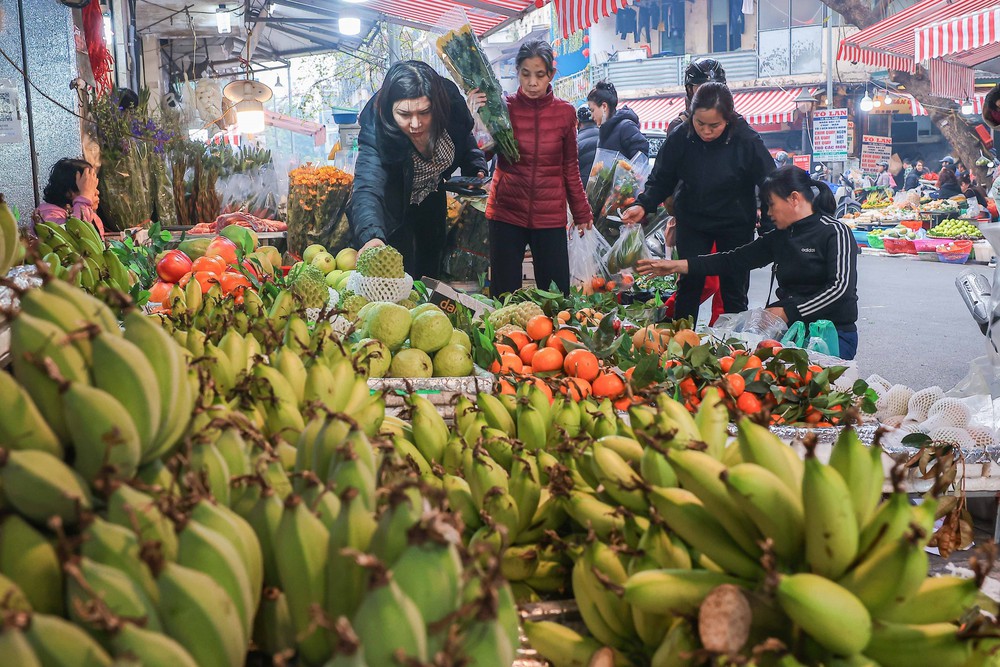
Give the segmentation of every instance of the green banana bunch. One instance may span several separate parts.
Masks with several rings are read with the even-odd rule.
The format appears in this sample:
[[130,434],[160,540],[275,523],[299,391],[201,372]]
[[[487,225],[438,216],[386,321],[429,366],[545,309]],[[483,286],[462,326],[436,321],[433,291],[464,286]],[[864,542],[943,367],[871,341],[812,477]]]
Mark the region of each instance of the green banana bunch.
[[34,613],[26,620],[23,632],[40,663],[44,666],[53,665],[59,667],[69,667],[73,665],[84,667],[111,667],[112,659],[96,640],[81,627],[58,616],[39,613]]
[[81,555],[91,560],[116,569],[120,571],[140,586],[154,604],[158,603],[158,590],[150,569],[141,556],[141,549],[137,536],[129,529],[109,522],[99,517],[94,517],[90,524],[83,531],[83,542],[81,546]]
[[531,622],[527,620],[524,624],[524,631],[530,645],[555,667],[588,667],[594,654],[603,648],[602,644],[595,639],[583,636],[564,625],[549,621]]
[[0,524],[0,571],[23,592],[32,609],[39,613],[60,615],[64,613],[64,590],[61,563],[55,547],[45,536],[15,513],[5,517]]
[[0,276],[4,276],[14,266],[21,252],[21,243],[16,221],[12,211],[0,193]]
[[781,577],[777,590],[778,603],[792,621],[798,625],[814,640],[825,648],[839,655],[851,656],[863,652],[872,638],[872,623],[870,614],[862,602],[851,592],[827,578],[816,574],[801,573]]
[[327,589],[327,552],[329,540],[329,532],[319,519],[311,513],[299,497],[292,495],[286,500],[283,514],[275,534],[274,549],[275,560],[283,591],[286,597],[300,655],[309,664],[320,664],[330,657],[332,649],[328,634],[312,621],[311,606],[323,608]]
[[851,497],[843,478],[832,466],[824,465],[816,458],[814,448],[809,447],[806,454],[805,469],[801,490],[804,511],[807,518],[805,528],[805,559],[812,572],[836,580],[843,574],[858,554],[859,530],[853,507],[850,503],[843,502]]
[[47,452],[58,458],[62,458],[64,452],[62,443],[43,416],[24,387],[8,373],[0,373],[0,404],[5,406],[4,419],[0,420],[0,442],[13,449],[33,449]]
[[370,588],[351,620],[363,647],[365,660],[370,665],[389,665],[396,661],[396,656],[400,654],[406,658],[424,662],[428,659],[427,632],[425,622],[417,605],[403,592],[398,583],[393,580],[391,573],[379,569],[375,567]]
[[92,509],[92,500],[86,482],[75,472],[59,459],[47,452],[35,450],[12,451],[0,450],[0,480],[6,501],[23,516],[38,524],[44,524],[53,516],[58,516],[67,527],[77,524],[80,511]]
[[751,463],[741,463],[726,469],[721,476],[733,499],[738,502],[762,535],[769,537],[773,543],[774,552],[783,562],[797,564],[802,556],[805,526],[805,515],[800,494],[793,493],[779,478],[764,467]]
[[42,667],[42,664],[23,631],[12,625],[6,625],[0,631],[0,654],[4,655],[4,660],[21,667]]
[[143,622],[149,629],[158,631],[162,629],[158,609],[139,585],[118,569],[81,557],[77,562],[67,563],[64,567],[67,574],[66,593],[66,607],[69,612],[69,618],[79,624],[87,625],[87,621],[81,613],[97,601],[115,615]]
[[136,657],[144,667],[198,667],[191,654],[178,642],[165,634],[153,631],[125,621],[112,636],[111,645],[117,656],[127,655]]
[[914,527],[913,533],[897,541],[883,543],[875,549],[838,582],[857,596],[875,618],[882,618],[887,610],[903,606],[920,588],[927,576],[929,567],[923,531],[918,527]]
[[162,556],[169,561],[176,561],[178,552],[178,542],[173,522],[162,513],[155,499],[147,494],[125,484],[121,484],[112,492],[107,501],[106,519],[112,523],[133,530],[137,530],[140,542],[158,542]]
[[937,667],[988,664],[986,655],[1000,643],[1000,638],[987,638],[974,641],[958,636],[958,627],[951,623],[936,623],[917,625],[878,622],[874,625],[870,641],[864,649],[865,655],[885,665],[896,664],[918,667]]

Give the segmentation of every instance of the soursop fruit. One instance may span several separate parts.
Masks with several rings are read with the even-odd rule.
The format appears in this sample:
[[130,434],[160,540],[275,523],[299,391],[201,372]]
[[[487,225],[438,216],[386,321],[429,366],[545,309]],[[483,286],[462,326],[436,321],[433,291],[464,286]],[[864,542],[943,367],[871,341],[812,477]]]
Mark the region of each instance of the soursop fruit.
[[530,301],[526,301],[521,303],[505,306],[494,311],[487,316],[494,329],[499,329],[504,326],[510,324],[514,324],[523,329],[531,318],[537,315],[543,315],[544,313],[540,306]]
[[338,304],[338,309],[344,311],[344,317],[352,321],[358,320],[360,310],[370,302],[366,298],[351,291],[346,290],[340,294],[340,300]]
[[306,264],[301,264],[290,274],[289,286],[291,291],[298,296],[306,308],[324,308],[329,300],[329,290],[325,281],[325,274],[317,267]]
[[394,248],[390,246],[378,246],[364,251],[358,256],[356,269],[362,276],[371,277],[393,278],[397,279],[404,278],[405,274],[402,255]]

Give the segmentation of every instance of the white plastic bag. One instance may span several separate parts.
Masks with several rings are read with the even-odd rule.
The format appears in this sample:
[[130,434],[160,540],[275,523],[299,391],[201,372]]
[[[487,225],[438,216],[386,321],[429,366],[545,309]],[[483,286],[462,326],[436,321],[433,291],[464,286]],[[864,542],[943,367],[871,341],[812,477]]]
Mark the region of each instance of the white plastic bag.
[[578,284],[587,284],[596,276],[605,274],[604,259],[610,249],[610,245],[596,229],[592,228],[583,232],[582,237],[575,225],[568,225],[567,230],[567,241],[571,282]]
[[650,259],[651,257],[641,225],[637,224],[622,225],[619,237],[610,250],[607,256],[606,266],[609,274],[613,276],[622,273],[632,273],[640,259]]

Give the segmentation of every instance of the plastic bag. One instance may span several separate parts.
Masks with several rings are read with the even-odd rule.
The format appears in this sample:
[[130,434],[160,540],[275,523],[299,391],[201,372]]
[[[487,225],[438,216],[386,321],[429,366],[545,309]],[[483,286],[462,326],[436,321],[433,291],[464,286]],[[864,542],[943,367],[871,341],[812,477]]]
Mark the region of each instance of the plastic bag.
[[641,224],[623,225],[618,239],[611,248],[607,256],[606,266],[609,274],[614,275],[621,273],[632,273],[639,260],[652,258],[647,247]]
[[603,149],[597,149],[594,162],[587,182],[586,193],[595,221],[599,218],[602,210],[612,188],[615,169],[621,157],[620,152]]
[[832,322],[828,320],[819,320],[809,324],[809,344],[806,348],[815,351],[835,357],[839,357],[839,336],[836,328]]
[[595,276],[605,276],[605,266],[604,259],[610,249],[610,245],[596,229],[585,230],[582,236],[572,224],[567,230],[567,240],[571,281],[576,284],[588,285]]
[[783,347],[796,347],[801,348],[805,346],[806,340],[806,328],[804,322],[797,321],[790,326],[787,331],[780,340]]
[[645,187],[646,181],[651,170],[651,166],[647,157],[640,153],[630,159],[619,159],[614,170],[610,192],[606,198],[599,215],[595,215],[595,227],[611,242],[617,239],[621,225],[621,221],[608,219],[612,216],[619,217],[623,211],[633,205],[637,197]]
[[761,308],[754,308],[739,313],[724,314],[718,319],[713,327],[714,331],[724,334],[746,334],[764,339],[775,339],[783,333],[787,326],[783,320]]

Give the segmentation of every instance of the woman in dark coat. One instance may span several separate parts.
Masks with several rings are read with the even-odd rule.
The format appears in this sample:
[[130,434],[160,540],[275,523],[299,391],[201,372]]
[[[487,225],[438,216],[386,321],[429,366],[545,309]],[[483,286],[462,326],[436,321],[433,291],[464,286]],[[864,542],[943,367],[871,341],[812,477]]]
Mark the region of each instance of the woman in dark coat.
[[599,149],[615,151],[630,160],[638,154],[649,156],[649,143],[645,136],[641,133],[638,116],[630,109],[626,107],[618,108],[619,99],[614,84],[602,80],[589,94],[587,100],[594,121],[599,128]]
[[[756,190],[775,168],[774,161],[760,137],[735,111],[732,94],[725,85],[717,82],[706,82],[699,87],[691,102],[691,117],[669,135],[661,148],[644,192],[622,216],[624,224],[640,223],[670,195],[674,193],[677,225],[677,251],[681,260],[710,253],[714,244],[720,253],[732,250],[753,241],[757,224],[758,210]],[[705,276],[689,275],[681,278],[677,288],[676,317],[697,319]],[[724,312],[733,313],[746,310],[749,284],[749,270],[720,277]],[[762,200],[760,207],[765,219],[767,202]]]
[[388,243],[403,255],[406,271],[415,278],[439,277],[446,239],[447,198],[438,186],[459,168],[465,176],[484,177],[488,168],[484,156],[472,134],[474,122],[464,97],[455,84],[443,78],[423,61],[405,61],[394,64],[389,70],[382,87],[360,114],[359,150],[348,217],[355,242],[363,249]]

